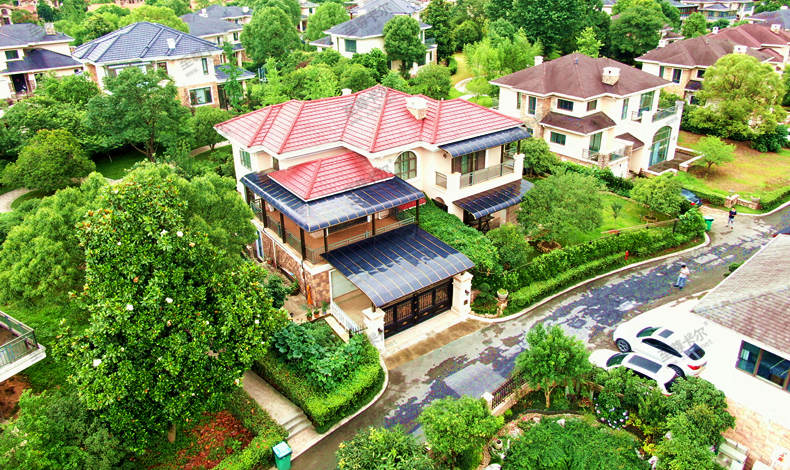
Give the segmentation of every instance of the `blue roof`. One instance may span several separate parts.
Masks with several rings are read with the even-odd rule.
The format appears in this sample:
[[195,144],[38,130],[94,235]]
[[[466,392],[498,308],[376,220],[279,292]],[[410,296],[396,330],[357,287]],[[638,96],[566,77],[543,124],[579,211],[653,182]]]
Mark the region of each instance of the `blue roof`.
[[530,137],[530,133],[525,129],[521,127],[516,127],[492,133],[439,146],[442,149],[448,152],[454,157],[467,154]]
[[323,254],[325,259],[367,295],[376,307],[381,307],[405,296],[474,267],[474,263],[468,257],[421,229],[416,225],[405,226]]
[[[124,27],[80,46],[75,49],[71,55],[77,59],[98,63],[111,63],[142,59],[172,58],[182,56],[212,55],[223,50],[214,44],[187,33],[159,24],[147,22],[138,22]],[[171,49],[167,39],[172,39],[175,47]]]
[[482,192],[453,202],[457,206],[469,212],[476,219],[493,213],[520,203],[525,193],[534,187],[534,184],[522,179],[517,181]]
[[418,200],[424,196],[422,192],[399,178],[395,177],[391,179],[312,201],[306,202],[301,199],[265,175],[253,173],[243,176],[240,182],[292,220],[300,227],[309,233]]
[[201,37],[206,36],[213,36],[226,33],[243,30],[243,25],[238,24],[220,19],[205,17],[197,13],[188,13],[179,17],[188,25],[189,33],[195,36]]
[[[334,26],[323,32],[344,37],[355,37],[360,38],[378,36],[382,36],[384,28],[388,21],[397,16],[395,12],[380,9],[374,10],[361,16],[357,16],[347,21]],[[421,31],[432,27],[425,23],[419,22]]]
[[2,74],[42,71],[67,68],[71,68],[82,69],[82,64],[74,59],[70,56],[61,54],[44,49],[32,49],[25,51],[24,59],[10,61],[6,62],[7,68]]
[[199,14],[204,10],[209,18],[227,19],[228,18],[238,18],[246,16],[251,16],[253,13],[253,9],[246,6],[227,6],[214,4],[216,5],[210,5],[201,10],[197,10]]
[[[228,75],[226,71],[229,66],[228,64],[223,64],[215,67],[215,72],[217,79],[219,83],[225,82],[228,78]],[[242,68],[236,67],[242,71],[241,75],[237,80],[245,80],[253,78],[256,76],[254,73]]]
[[47,34],[45,28],[36,24],[29,23],[0,25],[0,47],[25,47],[41,43],[56,42],[69,42],[74,39],[62,33]]

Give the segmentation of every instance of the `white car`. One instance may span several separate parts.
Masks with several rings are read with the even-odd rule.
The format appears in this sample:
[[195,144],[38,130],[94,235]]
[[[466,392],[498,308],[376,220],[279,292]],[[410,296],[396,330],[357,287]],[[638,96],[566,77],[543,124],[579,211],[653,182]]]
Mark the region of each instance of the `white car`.
[[640,326],[627,322],[617,327],[613,334],[613,339],[618,349],[622,352],[636,351],[654,357],[674,370],[679,376],[684,377],[688,374],[698,375],[706,364],[705,351],[694,342],[685,341],[680,334],[666,328],[646,326]]
[[645,356],[632,352],[626,353],[603,349],[599,349],[592,352],[590,356],[590,362],[599,367],[609,370],[618,367],[624,367],[629,369],[636,375],[646,379],[655,381],[661,391],[665,395],[671,395],[671,386],[679,377],[673,369]]

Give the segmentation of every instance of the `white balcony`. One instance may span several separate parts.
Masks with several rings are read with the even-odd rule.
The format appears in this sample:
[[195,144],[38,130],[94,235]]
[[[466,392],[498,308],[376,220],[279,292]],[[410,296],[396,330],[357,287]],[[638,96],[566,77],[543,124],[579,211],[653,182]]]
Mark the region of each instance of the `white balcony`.
[[434,185],[443,190],[443,200],[452,201],[521,179],[523,172],[524,154],[515,154],[513,158],[497,164],[468,173],[454,173],[446,174],[436,171]]

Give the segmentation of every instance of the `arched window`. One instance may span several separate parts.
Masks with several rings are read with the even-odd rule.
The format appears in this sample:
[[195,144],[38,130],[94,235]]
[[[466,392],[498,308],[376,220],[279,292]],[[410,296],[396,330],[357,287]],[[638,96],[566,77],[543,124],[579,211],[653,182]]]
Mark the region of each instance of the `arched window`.
[[402,179],[407,180],[416,177],[417,171],[416,167],[417,163],[417,157],[415,153],[410,151],[407,151],[400,154],[395,161],[395,175]]
[[667,159],[667,155],[671,136],[671,129],[668,125],[659,129],[655,134],[653,138],[653,142],[650,148],[650,156],[649,167]]

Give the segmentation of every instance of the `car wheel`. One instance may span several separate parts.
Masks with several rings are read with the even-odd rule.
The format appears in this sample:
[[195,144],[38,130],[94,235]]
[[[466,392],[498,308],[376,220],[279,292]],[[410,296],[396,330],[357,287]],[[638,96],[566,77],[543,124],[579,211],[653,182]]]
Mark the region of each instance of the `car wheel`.
[[622,352],[630,352],[631,350],[630,344],[625,340],[621,338],[615,341],[615,343],[618,349]]
[[679,377],[683,378],[687,377],[686,376],[684,372],[681,368],[675,365],[668,365],[668,367],[672,369]]

